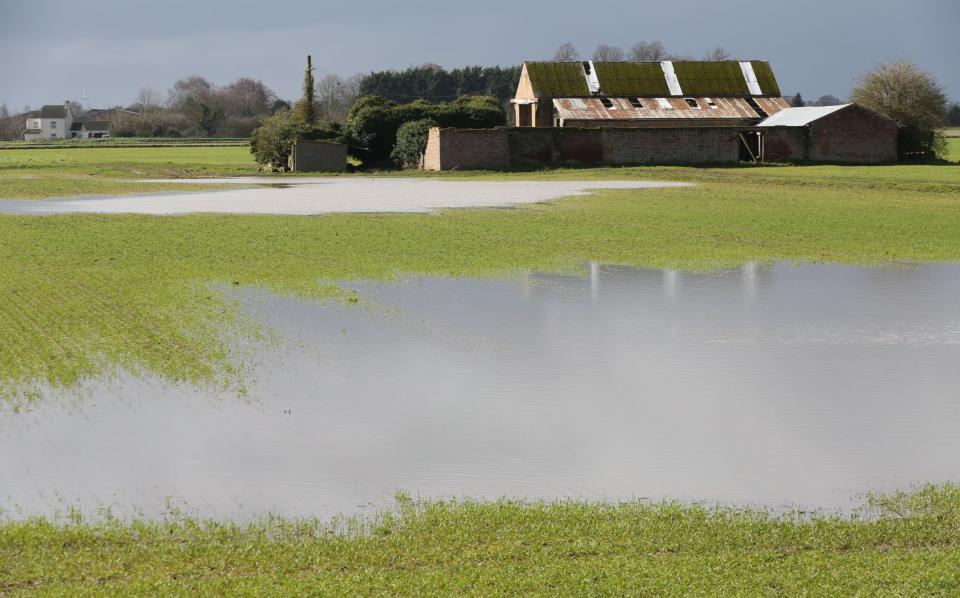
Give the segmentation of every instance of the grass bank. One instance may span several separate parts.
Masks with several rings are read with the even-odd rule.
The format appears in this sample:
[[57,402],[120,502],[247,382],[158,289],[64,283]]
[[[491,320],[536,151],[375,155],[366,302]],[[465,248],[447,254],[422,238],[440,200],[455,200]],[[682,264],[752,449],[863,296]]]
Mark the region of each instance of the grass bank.
[[364,522],[324,524],[313,521],[266,520],[251,524],[216,523],[176,520],[157,522],[54,523],[44,520],[0,523],[0,593],[66,595],[479,595],[780,595],[945,596],[960,593],[960,488],[947,486],[870,499],[859,516],[773,515],[766,511],[638,502],[619,504],[483,502],[401,502],[395,511]]
[[173,183],[138,183],[129,179],[251,175],[258,171],[246,146],[184,146],[144,147],[139,144],[132,144],[128,147],[82,146],[35,149],[0,149],[0,199],[38,199],[84,195],[105,195],[192,190],[215,187],[184,186]]
[[[604,191],[592,196],[503,210],[448,210],[439,215],[379,214],[308,217],[201,215],[166,217],[119,215],[0,216],[0,375],[0,394],[21,396],[37,384],[67,386],[115,367],[154,372],[169,380],[206,381],[234,379],[238,362],[214,331],[237,322],[232,306],[217,292],[217,284],[257,286],[312,299],[337,295],[337,281],[390,278],[403,273],[449,276],[499,276],[524,270],[573,271],[585,260],[656,268],[712,269],[753,260],[871,264],[960,261],[960,168],[955,166],[797,167],[692,169],[679,167],[572,170],[510,174],[474,174],[478,177],[547,179],[658,178],[697,182],[692,188]],[[236,148],[182,148],[178,159],[184,169],[243,168],[218,152]],[[148,153],[161,167],[170,162]],[[71,156],[87,150],[61,150]]]

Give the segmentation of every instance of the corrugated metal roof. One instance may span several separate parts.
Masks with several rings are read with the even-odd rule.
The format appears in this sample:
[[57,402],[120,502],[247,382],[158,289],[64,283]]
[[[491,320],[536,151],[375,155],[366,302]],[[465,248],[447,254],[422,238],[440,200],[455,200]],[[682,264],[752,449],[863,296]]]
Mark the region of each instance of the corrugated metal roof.
[[792,107],[784,109],[759,123],[758,126],[769,127],[781,126],[786,127],[800,127],[805,126],[817,120],[844,108],[852,104],[842,104],[844,105],[817,107]]
[[734,121],[755,120],[761,118],[744,98],[714,98],[698,97],[690,98],[700,107],[692,107],[685,98],[657,98],[639,98],[642,108],[635,107],[634,103],[638,98],[603,98],[610,102],[611,107],[606,107],[600,98],[562,98],[552,100],[559,118],[566,120],[646,120],[669,119],[729,119]]
[[[740,61],[673,61],[672,66],[682,94],[689,96],[732,97],[752,95]],[[601,94],[613,97],[666,97],[672,95],[663,64],[659,62],[593,62],[591,67],[599,80]],[[583,62],[526,62],[525,66],[535,95],[539,97],[591,97]],[[763,97],[779,97],[781,94],[772,70],[766,61],[749,61]]]

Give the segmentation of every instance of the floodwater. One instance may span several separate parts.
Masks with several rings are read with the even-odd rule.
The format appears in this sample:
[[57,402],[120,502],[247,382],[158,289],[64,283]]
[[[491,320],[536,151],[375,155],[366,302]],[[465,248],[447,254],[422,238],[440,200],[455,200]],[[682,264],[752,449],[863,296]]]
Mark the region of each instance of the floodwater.
[[423,279],[354,285],[376,308],[308,304],[258,291],[237,290],[247,310],[284,333],[285,343],[265,354],[253,373],[249,399],[211,395],[202,390],[133,379],[87,386],[85,400],[45,400],[29,412],[0,414],[0,508],[12,517],[108,507],[117,515],[162,516],[170,503],[199,516],[242,519],[271,512],[291,516],[328,515],[389,506],[396,489],[418,496],[622,499],[646,497],[789,507],[847,508],[865,492],[960,479],[960,265],[937,265],[877,269],[784,263],[703,274],[591,266],[587,277],[532,276],[510,280]]
[[312,215],[331,213],[374,213],[387,212],[424,213],[447,208],[507,207],[587,194],[598,189],[648,189],[691,186],[687,183],[636,181],[536,181],[456,180],[421,178],[307,177],[285,178],[235,177],[222,179],[161,179],[144,181],[182,184],[185,190],[190,184],[218,184],[261,185],[257,187],[194,192],[147,194],[124,196],[32,201],[0,199],[0,213],[39,215],[83,213],[171,215],[197,213]]

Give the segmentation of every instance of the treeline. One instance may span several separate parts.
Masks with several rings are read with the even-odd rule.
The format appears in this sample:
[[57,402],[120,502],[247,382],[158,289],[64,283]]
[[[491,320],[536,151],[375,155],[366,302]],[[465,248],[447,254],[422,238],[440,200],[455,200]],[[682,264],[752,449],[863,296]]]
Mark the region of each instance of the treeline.
[[359,96],[378,96],[400,103],[409,102],[420,99],[437,102],[451,101],[464,96],[489,96],[497,98],[501,102],[506,102],[513,97],[520,74],[520,66],[494,67],[471,66],[447,70],[435,64],[429,64],[398,71],[386,71],[372,72],[362,77],[359,83]]

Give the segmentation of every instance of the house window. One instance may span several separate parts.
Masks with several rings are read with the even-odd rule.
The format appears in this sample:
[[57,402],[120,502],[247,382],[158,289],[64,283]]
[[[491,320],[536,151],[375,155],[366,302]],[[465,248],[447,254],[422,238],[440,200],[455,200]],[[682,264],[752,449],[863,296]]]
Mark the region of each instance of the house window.
[[57,134],[55,133],[51,133],[51,138],[56,138],[57,136]]
[[641,109],[644,107],[639,97],[633,97],[635,98],[630,98],[630,102],[633,107],[637,109]]
[[57,121],[55,120],[51,120],[50,123],[50,128],[55,129],[57,128]]
[[601,103],[604,107],[609,109],[613,108],[613,103],[609,98],[603,97],[604,98],[600,98]]
[[697,109],[701,108],[697,101],[695,99],[691,98],[685,98],[686,103],[692,108],[696,108]]

